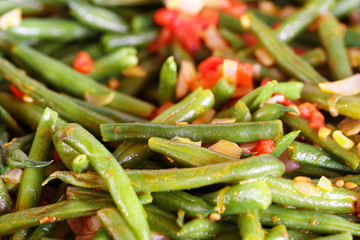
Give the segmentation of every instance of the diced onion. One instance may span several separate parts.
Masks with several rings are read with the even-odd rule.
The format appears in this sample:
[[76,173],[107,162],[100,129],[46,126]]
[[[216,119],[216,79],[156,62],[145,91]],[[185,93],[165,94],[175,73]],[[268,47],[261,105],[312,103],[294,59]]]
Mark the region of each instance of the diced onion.
[[330,112],[331,116],[336,117],[338,116],[338,109],[336,107],[336,103],[341,97],[342,96],[338,96],[336,97],[333,96],[329,98],[328,102],[329,108],[329,114]]
[[279,9],[273,2],[269,1],[260,1],[258,4],[259,11],[260,11],[266,14],[271,15],[277,16],[279,13]]
[[328,191],[332,191],[333,189],[333,188],[332,184],[330,180],[324,176],[322,176],[319,180],[319,182],[317,184],[318,187],[323,190]]
[[13,26],[19,25],[21,23],[22,17],[22,11],[20,8],[16,8],[12,10],[3,14],[0,18],[0,28],[1,30],[5,30],[10,27]]
[[85,91],[84,97],[85,101],[92,104],[100,106],[104,106],[112,102],[115,96],[115,92],[111,92],[111,93],[104,95],[106,94],[94,94],[90,92],[92,91],[87,91],[86,93]]
[[98,230],[102,227],[102,225],[100,221],[97,217],[98,216],[93,216],[89,217],[86,221],[86,223],[90,231],[95,233]]
[[293,188],[301,193],[306,196],[320,196],[320,192],[313,183],[306,182],[302,182],[294,181],[293,186]]
[[318,84],[322,92],[333,94],[336,94],[344,96],[350,96],[355,95],[360,93],[360,74],[358,73],[348,78],[347,78],[333,82],[329,82],[321,83]]
[[181,12],[193,15],[197,15],[204,7],[204,1],[202,0],[166,0],[165,3],[165,4],[168,9],[181,11]]
[[242,153],[242,149],[238,146],[238,144],[225,140],[221,140],[209,147],[209,149],[210,149],[217,152],[233,157],[237,158],[241,158],[240,157]]
[[255,50],[254,54],[258,60],[261,64],[267,67],[270,67],[274,65],[275,63],[274,59],[272,57],[265,49],[266,48],[259,48]]
[[12,183],[17,184],[21,182],[21,180],[23,172],[20,168],[12,168],[6,171],[4,176],[3,177],[4,182],[8,183]]
[[152,240],[171,240],[171,239],[160,233],[157,233],[152,231],[151,234],[151,236]]
[[345,136],[340,130],[337,130],[332,133],[332,136],[335,142],[341,147],[347,150],[351,149],[354,145],[354,142]]
[[213,109],[208,110],[205,114],[204,114],[192,122],[192,124],[206,124],[211,122],[215,115],[216,111]]
[[181,65],[177,79],[176,94],[176,98],[179,99],[183,98],[188,92],[189,91],[189,87],[188,83],[190,83],[194,78],[196,74],[196,70],[194,65],[192,62],[184,60],[182,60],[181,63]]
[[207,28],[206,28],[203,33],[204,43],[210,50],[215,51],[228,51],[229,47],[226,40],[220,34],[215,26],[211,26]]
[[181,143],[192,144],[192,145],[201,146],[202,142],[202,141],[195,142],[191,140],[188,138],[184,138],[176,136],[177,137],[172,138],[171,140]]
[[297,8],[293,6],[288,5],[288,6],[283,7],[279,12],[279,17],[285,19],[289,17],[297,11]]
[[221,124],[232,123],[236,122],[236,118],[214,118],[211,122],[211,124]]
[[353,182],[345,182],[344,184],[344,188],[352,190],[353,189],[357,188],[358,187],[357,184],[356,184]]
[[297,162],[290,160],[288,156],[287,155],[286,151],[279,157],[279,161],[280,159],[284,164],[286,168],[286,172],[289,173],[293,172],[300,167],[300,164]]
[[121,72],[125,77],[136,77],[141,78],[145,77],[147,73],[146,70],[141,67],[142,66],[136,65],[138,66],[133,66],[126,69]]
[[360,120],[356,119],[346,118],[338,124],[338,128],[347,136],[352,136],[358,134],[360,131]]
[[237,79],[238,68],[238,64],[237,62],[233,60],[225,59],[222,64],[222,73],[223,77],[229,80],[234,83],[236,83]]

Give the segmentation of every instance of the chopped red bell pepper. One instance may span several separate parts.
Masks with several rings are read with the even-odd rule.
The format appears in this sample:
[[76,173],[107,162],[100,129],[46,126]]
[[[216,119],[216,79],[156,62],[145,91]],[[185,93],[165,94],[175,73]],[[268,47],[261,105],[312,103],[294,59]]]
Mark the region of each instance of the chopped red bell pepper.
[[252,150],[251,152],[256,152],[256,154],[254,155],[267,154],[271,154],[274,149],[274,141],[269,139],[260,139]]
[[94,65],[93,61],[91,57],[88,53],[84,51],[79,51],[81,52],[78,52],[72,64],[73,68],[79,72],[86,74],[92,72],[94,69]]
[[325,126],[325,122],[324,121],[325,119],[321,112],[311,103],[307,102],[306,103],[300,104],[298,107],[300,112],[300,116],[301,116],[309,120],[309,125],[314,128],[319,128]]

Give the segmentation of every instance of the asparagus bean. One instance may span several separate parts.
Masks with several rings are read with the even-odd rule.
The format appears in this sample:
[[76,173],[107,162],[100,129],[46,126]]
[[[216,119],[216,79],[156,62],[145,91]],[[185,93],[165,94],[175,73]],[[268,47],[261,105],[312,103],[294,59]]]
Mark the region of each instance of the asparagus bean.
[[255,141],[262,139],[277,139],[282,135],[283,131],[281,121],[275,120],[276,121],[261,122],[253,123],[255,122],[250,122],[226,124],[213,124],[209,125],[203,124],[179,125],[130,123],[106,124],[101,124],[100,128],[104,142],[105,141],[141,140],[146,140],[153,136],[165,138],[169,139],[177,136],[189,138],[194,141],[200,141],[213,143],[222,139],[237,143]]
[[124,19],[122,19],[119,15],[114,13],[111,11],[104,8],[98,7],[93,6],[84,2],[70,1],[68,5],[71,11],[71,13],[78,21],[91,28],[102,31],[107,31],[123,33],[128,31],[128,27]]
[[128,225],[124,219],[116,208],[104,208],[97,211],[97,215],[99,219],[109,234],[113,239],[124,239],[135,240],[137,239],[134,232],[133,231]]
[[204,195],[202,199],[210,205],[217,207],[217,211],[222,214],[227,215],[231,215],[252,210],[262,209],[266,209],[271,203],[271,194],[269,189],[265,182],[261,181],[251,182],[237,185],[230,187],[226,187],[219,191]]
[[125,220],[134,232],[138,239],[150,239],[150,231],[144,215],[143,209],[134,191],[131,186],[129,179],[122,168],[117,162],[110,152],[101,144],[97,140],[97,139],[79,125],[75,124],[68,124],[65,130],[60,130],[55,134],[61,136],[63,141],[81,153],[86,155],[90,163],[103,179],[115,203],[120,211],[126,218]]
[[317,144],[326,151],[332,155],[338,158],[342,161],[347,165],[353,169],[355,169],[359,166],[360,159],[356,151],[347,150],[339,146],[332,138],[328,137],[324,139],[319,138],[315,129],[309,126],[307,120],[300,117],[292,116],[288,114],[284,114],[281,118],[284,123],[292,128],[301,130],[301,132],[304,137]]
[[176,64],[173,56],[171,56],[167,58],[167,59],[164,63],[161,69],[159,83],[158,96],[159,94],[159,104],[162,104],[167,101],[173,101],[175,98],[175,92],[177,76],[177,66]]
[[[177,169],[149,170],[128,170],[127,173],[132,183],[133,188],[138,192],[149,191],[147,192],[168,191],[181,190],[200,187],[218,183],[244,180],[257,177],[270,175],[279,176],[283,174],[285,170],[284,164],[280,161],[270,155],[261,155],[231,162],[219,163],[201,167]],[[72,185],[87,188],[98,188],[104,190],[108,190],[102,179],[97,174],[91,173],[76,174],[76,177],[68,172],[57,171],[50,175],[43,183],[43,185],[54,179],[58,178],[63,181]]]
[[[99,96],[108,96],[110,100],[104,105],[130,113],[141,116],[146,117],[154,110],[154,106],[150,104],[132,97],[114,91],[94,81],[90,78],[76,71],[56,60],[40,53],[35,50],[25,46],[26,45],[17,45],[12,47],[11,52],[13,56],[22,61],[26,65],[32,69],[51,85],[70,94],[84,99],[87,94],[90,98],[93,94],[94,97]],[[47,66],[46,70],[42,67],[45,65]],[[73,81],[73,79],[77,79],[77,81]]]
[[97,210],[106,207],[111,207],[114,205],[112,201],[107,199],[93,199],[91,200],[67,200],[57,203],[44,206],[21,210],[13,213],[5,214],[0,216],[0,236],[5,236],[23,228],[28,228],[39,225],[46,222],[53,221],[61,221],[66,219],[78,217],[83,216],[91,216],[95,214]]
[[328,54],[328,64],[334,80],[344,79],[354,74],[351,67],[349,58],[348,56],[343,38],[343,32],[339,23],[336,18],[330,15],[327,15],[322,18],[318,28],[319,35],[322,43]]
[[280,224],[284,224],[287,228],[300,229],[320,233],[328,234],[339,233],[347,231],[354,235],[360,235],[360,225],[355,223],[350,222],[336,215],[326,213],[318,212],[307,210],[289,209],[274,205],[271,205],[268,209],[259,211],[260,220],[263,225],[268,226],[274,226]]
[[236,219],[237,217],[237,224],[240,231],[240,235],[242,240],[263,240],[264,238],[264,232],[261,225],[258,214],[258,210],[252,210],[248,211],[245,211],[247,212],[237,214]]
[[63,41],[61,42],[68,41],[79,39],[88,38],[94,36],[95,32],[72,20],[62,19],[53,19],[31,18],[27,18],[21,21],[20,25],[14,26],[6,30],[9,35],[17,39],[30,39],[34,41],[44,40]]

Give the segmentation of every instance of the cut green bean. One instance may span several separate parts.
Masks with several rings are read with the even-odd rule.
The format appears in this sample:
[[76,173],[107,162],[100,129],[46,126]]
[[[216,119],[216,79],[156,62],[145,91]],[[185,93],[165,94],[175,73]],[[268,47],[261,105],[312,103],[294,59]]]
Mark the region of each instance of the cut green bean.
[[352,240],[353,238],[353,237],[350,232],[347,232],[343,233],[332,235],[321,237],[313,238],[313,240]]
[[10,132],[13,136],[18,137],[25,135],[25,132],[12,117],[4,108],[0,106],[0,122],[2,122],[8,128]]
[[213,93],[215,98],[215,102],[213,107],[214,109],[218,109],[224,105],[231,97],[235,91],[236,87],[235,84],[234,84],[225,78],[221,78],[213,88],[211,89]]
[[177,66],[176,64],[173,56],[169,56],[162,66],[160,73],[159,86],[158,93],[159,99],[159,103],[160,105],[167,101],[173,101],[175,98],[175,93],[177,77]]
[[259,219],[258,212],[257,210],[252,210],[250,211],[245,211],[247,212],[237,214],[236,218],[237,220],[237,224],[240,231],[240,235],[242,240],[263,240],[265,236]]
[[274,227],[267,233],[265,240],[287,240],[289,239],[286,227],[283,225],[278,225]]
[[299,129],[298,131],[294,131],[287,134],[283,136],[278,140],[276,142],[274,146],[274,149],[271,154],[272,155],[276,157],[280,157],[281,154],[290,146],[301,131]]
[[284,114],[288,112],[292,112],[297,113],[296,110],[290,107],[285,106],[281,104],[271,104],[267,105],[258,109],[258,110],[253,113],[253,121],[259,122],[260,121],[270,121],[278,119]]
[[234,104],[233,111],[231,117],[236,119],[236,122],[247,122],[251,121],[251,114],[249,109],[246,105],[242,100],[238,100],[235,105]]

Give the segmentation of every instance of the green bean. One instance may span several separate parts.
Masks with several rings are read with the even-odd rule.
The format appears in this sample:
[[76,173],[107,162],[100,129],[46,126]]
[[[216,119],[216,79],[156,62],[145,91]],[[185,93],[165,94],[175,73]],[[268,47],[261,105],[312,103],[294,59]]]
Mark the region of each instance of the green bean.
[[218,234],[220,234],[227,231],[232,231],[236,229],[236,227],[232,225],[226,223],[218,222],[214,222],[208,219],[202,219],[198,218],[193,220],[192,220],[185,224],[178,233],[179,237],[183,237],[201,239],[210,239],[214,237]]
[[274,87],[277,83],[278,82],[274,80],[272,81],[267,83],[259,94],[252,102],[249,107],[250,111],[252,112],[256,110],[260,105],[262,103],[269,99],[274,92]]
[[64,63],[68,65],[71,65],[80,51],[84,51],[90,55],[92,59],[96,59],[104,54],[104,50],[103,50],[101,45],[97,43],[87,43],[82,42],[78,43],[71,43],[67,45],[66,44],[66,49],[61,49],[61,51],[56,52],[52,54],[53,57]]
[[191,139],[193,141],[200,141],[213,143],[222,139],[238,143],[254,141],[262,139],[277,139],[283,134],[282,122],[278,120],[273,121],[261,122],[249,122],[225,124],[210,124],[172,125],[165,124],[137,123],[100,124],[100,127],[102,135],[104,141],[142,140],[146,140],[153,136],[169,139],[177,136]]
[[231,82],[225,78],[221,78],[213,88],[211,89],[214,95],[215,101],[213,108],[216,109],[218,109],[224,105],[231,97],[235,91],[236,87],[234,83],[232,82]]
[[149,149],[169,157],[177,163],[185,167],[192,167],[203,166],[216,163],[234,161],[238,160],[238,159],[212,150],[207,148],[201,147],[191,144],[183,143],[156,137],[151,137],[148,142]]
[[330,177],[338,177],[342,175],[340,172],[333,170],[321,167],[316,166],[311,164],[301,164],[299,168],[298,168],[293,172],[298,176],[299,176],[318,177],[320,177],[319,178],[323,176]]
[[62,162],[66,167],[67,168],[72,170],[73,168],[73,161],[76,157],[80,155],[80,153],[65,143],[61,141],[61,137],[54,135],[52,139],[54,146]]
[[163,234],[168,237],[175,240],[180,239],[184,239],[186,238],[179,237],[177,233],[179,232],[180,228],[175,221],[176,221],[176,217],[172,214],[168,213],[152,204],[149,204],[144,206],[145,209],[147,214],[147,218],[150,226],[150,229],[155,232]]
[[328,62],[330,70],[332,74],[333,80],[337,80],[346,78],[353,75],[353,73],[348,56],[343,38],[343,32],[341,28],[340,24],[336,18],[330,15],[327,15],[322,18],[318,28],[319,35],[322,43],[328,54]]
[[278,140],[276,142],[274,146],[274,149],[271,154],[272,155],[275,157],[280,157],[280,156],[293,142],[300,132],[300,130],[296,131],[294,131],[287,134],[283,136]]
[[132,17],[131,22],[131,30],[134,32],[141,32],[151,28],[154,28],[155,26],[153,18],[154,11],[153,13],[152,11],[148,13],[139,13]]
[[289,240],[288,235],[286,227],[283,225],[278,225],[274,227],[267,233],[265,240]]
[[[71,68],[54,59],[44,55],[30,48],[23,45],[17,45],[12,48],[12,55],[21,61],[26,65],[32,69],[51,85],[59,89],[69,93],[74,96],[82,98],[94,96],[106,96],[111,98],[104,105],[130,113],[141,116],[146,117],[154,110],[154,106],[145,102],[109,89],[102,85],[94,81],[90,78],[82,74],[77,72]],[[47,66],[46,70],[42,67],[45,65]],[[73,79],[77,79],[77,81],[73,81]]]
[[82,172],[87,169],[89,168],[89,162],[85,154],[80,154],[73,159],[72,163],[72,167],[73,171],[78,173]]
[[203,218],[208,216],[210,213],[215,212],[215,208],[210,206],[200,198],[183,191],[177,191],[175,192],[161,192],[153,193],[154,200],[154,204],[159,206],[164,209],[175,212],[179,210],[183,210],[188,216],[195,217],[199,217]]
[[301,100],[315,103],[321,108],[326,110],[335,115],[340,114],[352,118],[356,119],[360,119],[360,113],[359,109],[360,105],[360,98],[357,96],[345,96],[333,95],[322,92],[317,86],[306,84],[305,85],[301,93]]
[[[263,179],[268,185],[271,190],[272,196],[272,202],[281,205],[294,206],[292,207],[302,208],[332,212],[339,214],[349,214],[355,212],[355,201],[360,196],[358,192],[342,188],[334,187],[333,191],[327,191],[315,186],[314,184],[305,185],[295,185],[297,180],[289,180],[284,178],[272,177],[264,177]],[[301,187],[307,187],[306,193],[302,192]]]
[[351,27],[346,31],[344,39],[345,42],[347,47],[360,47],[360,44],[358,40],[360,36],[360,27],[359,25],[355,25],[357,26]]
[[[34,159],[36,161],[43,162],[47,160],[48,154],[51,149],[51,138],[55,131],[55,127],[58,115],[57,113],[47,107],[44,111],[39,123],[30,151],[29,156],[30,159]],[[34,169],[30,168],[26,168],[23,173],[22,180],[20,184],[17,198],[16,207],[17,211],[23,210],[28,208],[35,207],[39,205],[40,197],[42,190],[41,183],[44,178],[44,168],[38,168]],[[30,233],[28,229],[23,229],[14,233],[12,239],[26,239],[29,234]]]
[[107,9],[93,6],[84,2],[70,1],[68,5],[71,11],[71,13],[78,21],[91,28],[102,31],[121,32],[119,33],[128,32],[128,27],[125,21],[118,15]]
[[307,120],[300,117],[293,116],[286,114],[281,117],[282,121],[287,125],[292,128],[301,130],[301,134],[306,138],[312,142],[319,145],[323,149],[332,155],[338,158],[342,161],[347,165],[353,169],[355,169],[359,166],[360,159],[356,151],[347,150],[341,147],[330,137],[324,139],[320,139],[315,129],[309,126]]
[[237,240],[239,239],[239,235],[238,231],[232,231],[230,232],[226,232],[221,234],[216,237],[217,240]]
[[5,214],[0,216],[0,236],[5,236],[23,228],[29,228],[35,226],[40,225],[40,222],[61,221],[66,219],[84,216],[91,216],[95,214],[97,210],[106,207],[112,207],[113,205],[112,201],[105,199],[98,199],[94,200],[67,200],[57,203],[44,206],[21,210],[13,213]]
[[136,49],[128,47],[124,47],[115,50],[99,58],[94,61],[94,70],[88,74],[89,77],[96,80],[100,80],[107,77],[111,76],[111,75],[120,73],[121,71],[134,66],[138,64],[138,59],[136,55]]
[[235,33],[230,30],[229,30],[226,28],[223,27],[219,29],[219,33],[229,42],[232,48],[232,49],[237,50],[246,46],[246,42]]
[[237,18],[231,16],[231,15],[221,12],[220,11],[219,17],[220,15],[218,26],[226,28],[235,32],[241,32],[239,33],[245,32],[245,30],[241,25]]
[[346,0],[337,0],[336,3],[336,4],[331,10],[331,12],[335,17],[340,18],[344,17],[348,15],[357,9],[360,8],[360,3],[356,1]]
[[110,6],[133,6],[146,5],[144,6],[151,5],[156,5],[162,2],[159,0],[119,0],[92,0],[92,4],[93,3],[97,5]]
[[285,106],[281,104],[271,104],[267,105],[258,109],[258,110],[253,113],[253,121],[257,121],[255,122],[262,121],[269,121],[278,119],[284,114],[288,112],[292,112],[297,113],[293,108]]
[[248,211],[250,210],[265,209],[271,204],[271,194],[270,190],[264,181],[255,181],[252,182],[241,184],[230,187],[226,187],[219,191],[207,194],[206,194],[201,198],[210,205],[216,206],[218,212],[226,216]]
[[314,234],[312,233],[306,232],[290,229],[288,229],[288,232],[289,240],[307,240],[313,238]]
[[336,234],[334,235],[321,237],[313,238],[313,240],[352,240],[353,238],[351,234],[352,233],[346,232],[344,233]]
[[271,205],[268,209],[259,211],[260,220],[263,225],[268,226],[274,226],[279,224],[283,224],[288,228],[299,229],[320,233],[328,234],[339,233],[347,231],[354,235],[360,235],[360,225],[355,223],[350,222],[336,215],[326,213],[307,210],[289,209],[274,205]]
[[104,227],[101,227],[96,233],[93,239],[94,240],[110,240],[113,239],[109,236]]
[[247,122],[251,121],[251,114],[249,109],[246,105],[242,100],[238,100],[234,106],[233,111],[231,117],[236,119],[236,122]]
[[242,240],[263,240],[265,236],[259,219],[258,212],[257,210],[251,210],[249,211],[245,211],[247,212],[237,214],[236,218],[237,220],[237,224],[240,231],[240,235]]
[[26,0],[18,1],[5,0],[0,2],[0,15],[1,15],[7,12],[16,8],[21,8],[22,13],[25,14],[30,14],[32,15],[41,14],[44,12],[45,8],[44,4],[40,1],[32,1],[30,2]]
[[151,30],[147,30],[147,31],[132,33],[121,34],[115,33],[108,33],[103,35],[101,39],[101,41],[104,47],[107,52],[114,50],[114,49],[126,46],[137,47],[143,47],[150,42],[156,38],[157,32],[158,31]]
[[119,212],[116,208],[104,208],[97,211],[97,215],[102,224],[113,239],[127,239],[131,240],[133,239],[137,239],[134,232],[133,232]]
[[11,208],[12,208],[12,204],[10,196],[4,182],[3,181],[1,177],[0,180],[0,215],[2,215],[10,212]]
[[175,62],[179,65],[180,65],[182,60],[185,60],[194,63],[194,60],[189,54],[181,45],[180,43],[176,42],[174,42],[171,46],[171,52],[174,57]]
[[283,22],[277,30],[279,39],[286,42],[294,38],[308,26],[316,18],[322,14],[328,11],[334,4],[335,0],[312,0],[307,2],[304,6],[289,17]]
[[[218,183],[244,180],[257,177],[270,175],[279,176],[284,173],[285,167],[283,163],[270,155],[261,155],[231,162],[219,163],[201,167],[177,169],[147,170],[130,170],[126,171],[132,183],[133,188],[138,192],[149,191],[147,192],[168,191],[181,190],[200,187]],[[70,173],[65,171],[59,171],[51,174],[43,183],[43,185],[54,179],[58,179],[75,186],[90,188],[98,188],[102,190],[107,190],[107,187],[98,175],[93,173],[86,173],[76,174],[76,177]]]
[[169,56],[166,60],[162,66],[160,73],[159,86],[158,90],[159,102],[160,105],[167,101],[173,101],[175,98],[175,93],[177,77],[177,66],[176,64],[173,56]]
[[266,49],[280,67],[286,72],[297,79],[306,83],[314,83],[326,82],[326,80],[320,75],[307,63],[300,57],[295,54],[287,45],[279,40],[273,31],[262,22],[252,13],[248,13],[242,17],[247,18],[250,24],[249,28],[258,38],[261,43]]
[[18,39],[29,39],[33,41],[45,40],[62,41],[69,41],[77,39],[88,38],[94,36],[94,32],[80,24],[75,21],[66,19],[53,19],[33,18],[27,18],[23,19],[19,25],[8,28],[6,32],[11,36]]
[[69,124],[65,130],[61,130],[55,133],[61,136],[63,141],[81,153],[86,155],[90,163],[103,179],[115,203],[123,216],[127,216],[125,220],[133,230],[138,239],[150,239],[150,231],[144,215],[143,208],[131,186],[129,179],[122,168],[117,162],[111,153],[93,136],[79,125],[75,124]]
[[324,65],[327,61],[327,56],[325,52],[322,48],[318,47],[311,50],[306,51],[305,53],[300,56],[304,59],[304,60],[310,64],[315,67],[320,67]]
[[79,187],[69,186],[66,189],[66,195],[67,199],[75,200],[88,199],[104,199],[106,198],[111,199],[111,197],[108,192],[101,191],[97,191],[92,189],[83,188]]
[[18,137],[26,134],[25,133],[25,132],[12,117],[4,108],[0,106],[0,121],[8,128],[10,132],[13,136]]
[[78,122],[93,132],[93,133],[98,134],[99,128],[99,124],[107,122],[109,123],[114,121],[95,112],[85,108],[65,97],[55,92],[50,90],[40,83],[29,77],[19,70],[14,66],[5,60],[0,58],[0,73],[3,73],[6,77],[6,79],[18,87],[22,91],[27,94],[33,97],[44,105],[49,107],[57,111],[62,118],[71,122]]
[[355,171],[349,167],[343,164],[336,159],[319,149],[312,145],[294,141],[288,149],[288,155],[291,160],[301,163],[309,164],[330,169],[350,173],[354,173]]
[[[203,114],[213,106],[214,100],[214,96],[210,90],[204,90],[199,88],[193,92],[186,97],[181,101],[173,106],[167,109],[151,121],[153,123],[159,123],[174,124],[178,122],[189,122],[194,120]],[[149,158],[152,154],[148,147],[146,143],[130,142],[125,142],[117,148],[113,154],[120,163],[126,168],[130,168],[135,166],[139,163]]]

